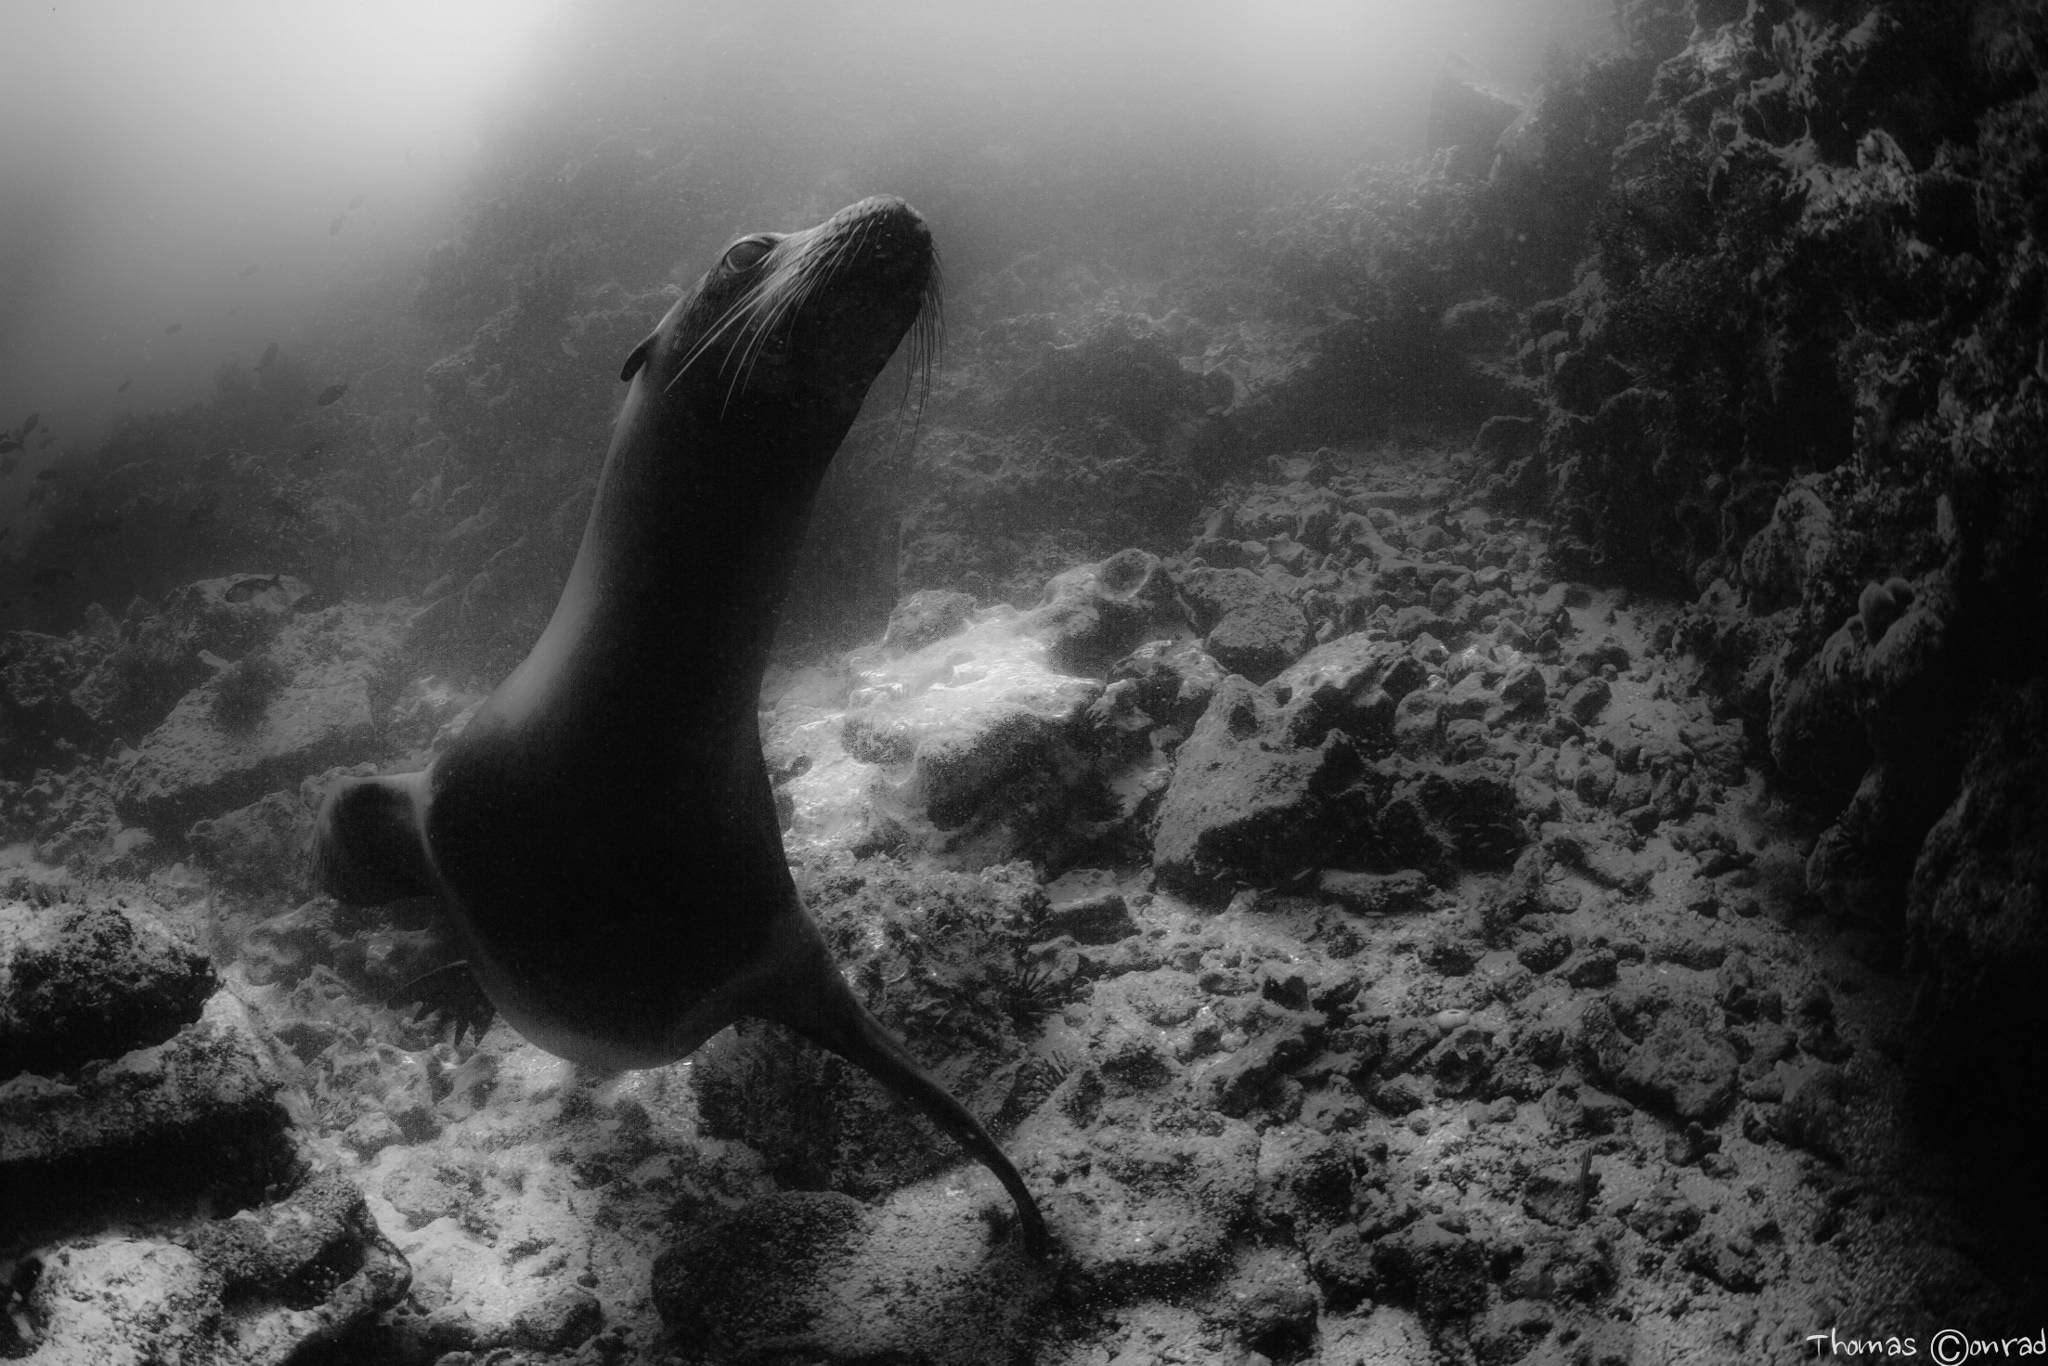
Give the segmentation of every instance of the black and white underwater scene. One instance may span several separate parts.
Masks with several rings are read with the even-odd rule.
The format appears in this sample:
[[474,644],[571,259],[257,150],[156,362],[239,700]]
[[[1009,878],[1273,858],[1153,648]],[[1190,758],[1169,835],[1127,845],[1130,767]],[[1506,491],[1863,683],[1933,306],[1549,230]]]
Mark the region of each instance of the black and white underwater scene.
[[0,4],[0,1361],[62,1366],[1604,1366],[2048,1357],[2048,0],[180,0]]

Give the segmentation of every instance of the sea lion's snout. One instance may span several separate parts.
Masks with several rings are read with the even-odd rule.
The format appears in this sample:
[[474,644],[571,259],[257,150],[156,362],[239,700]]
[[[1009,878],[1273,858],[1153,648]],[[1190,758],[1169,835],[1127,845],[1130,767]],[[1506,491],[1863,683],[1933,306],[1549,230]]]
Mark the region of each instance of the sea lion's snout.
[[866,272],[901,289],[922,292],[936,268],[937,257],[932,234],[924,218],[907,202],[893,195],[878,195],[861,201],[836,215],[821,227],[821,250],[834,251],[842,243],[854,243],[854,253],[849,264],[850,271]]

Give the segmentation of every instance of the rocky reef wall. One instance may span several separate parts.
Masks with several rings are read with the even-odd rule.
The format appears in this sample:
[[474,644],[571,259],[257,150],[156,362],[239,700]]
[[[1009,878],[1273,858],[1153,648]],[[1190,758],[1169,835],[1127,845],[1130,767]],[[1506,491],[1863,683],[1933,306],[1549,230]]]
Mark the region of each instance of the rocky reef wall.
[[[2048,834],[2018,775],[2040,768],[2042,671],[2030,628],[2048,609],[2044,556],[2043,227],[2048,224],[2048,18],[2040,4],[1656,0],[1619,7],[1632,47],[1551,90],[1583,101],[1598,75],[1649,70],[1646,92],[1614,145],[1572,288],[1523,311],[1520,370],[1537,383],[1538,420],[1525,441],[1494,452],[1487,475],[1497,499],[1547,512],[1559,562],[1582,573],[1672,583],[1700,596],[1679,637],[1706,661],[1722,707],[1767,748],[1780,778],[1834,818],[1809,857],[1808,892],[1830,910],[1884,926],[1922,986],[1912,1034],[1919,1074],[1947,1137],[2014,1155],[2038,1117],[2048,1025],[2038,1001],[2048,944],[2036,874]],[[1607,80],[1607,114],[1638,97],[1630,81]],[[2030,1041],[2012,1054],[1984,1050],[1984,1038]],[[2036,1208],[2048,1187],[2021,1181]]]

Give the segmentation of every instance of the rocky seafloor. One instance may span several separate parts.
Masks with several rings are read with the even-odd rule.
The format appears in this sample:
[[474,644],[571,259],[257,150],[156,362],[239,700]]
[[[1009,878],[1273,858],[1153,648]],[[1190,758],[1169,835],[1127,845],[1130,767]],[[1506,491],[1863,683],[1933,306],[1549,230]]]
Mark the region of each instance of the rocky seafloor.
[[[459,725],[474,695],[408,669],[405,606],[315,605],[280,575],[196,583],[166,608],[195,650],[237,639],[261,689],[215,672],[119,758],[8,788],[7,906],[0,913],[0,1209],[8,1210],[6,1353],[35,1362],[1208,1361],[1808,1359],[1810,1337],[2019,1331],[2039,1289],[1983,1239],[1956,1171],[1912,1143],[1901,1095],[1907,980],[1805,891],[1816,823],[1777,797],[1700,683],[1698,607],[1552,577],[1542,529],[1457,496],[1452,452],[1388,447],[1284,456],[1173,558],[1133,550],[1058,577],[1028,611],[929,592],[905,599],[883,639],[771,675],[761,721],[799,881],[859,991],[996,1130],[1043,1203],[1059,1247],[1044,1263],[1024,1255],[1001,1189],[889,1096],[772,1026],[744,1027],[671,1068],[606,1075],[550,1059],[499,1024],[477,1037],[393,1004],[418,923],[311,897],[300,853],[322,779],[346,767],[416,764]],[[45,642],[49,686],[87,692],[113,647],[88,632]],[[170,821],[189,828],[175,860],[147,832]],[[1889,632],[1842,667],[1878,672]]]

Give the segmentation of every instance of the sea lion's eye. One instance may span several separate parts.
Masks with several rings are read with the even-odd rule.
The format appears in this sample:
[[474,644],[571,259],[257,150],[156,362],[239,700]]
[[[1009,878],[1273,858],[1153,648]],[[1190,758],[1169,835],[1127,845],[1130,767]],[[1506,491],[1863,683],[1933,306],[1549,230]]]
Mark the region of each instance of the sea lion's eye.
[[748,238],[734,244],[725,254],[724,263],[727,268],[737,271],[749,270],[760,263],[772,249],[772,242],[758,238]]

